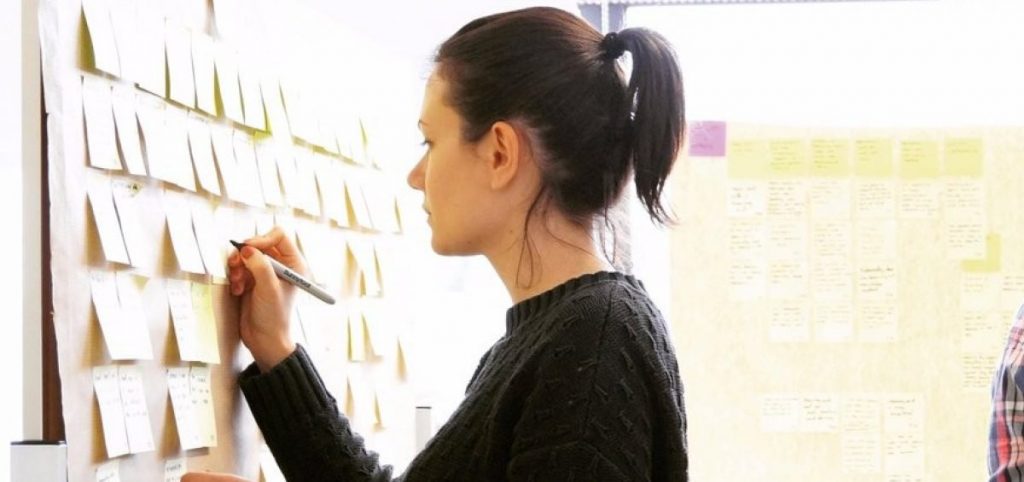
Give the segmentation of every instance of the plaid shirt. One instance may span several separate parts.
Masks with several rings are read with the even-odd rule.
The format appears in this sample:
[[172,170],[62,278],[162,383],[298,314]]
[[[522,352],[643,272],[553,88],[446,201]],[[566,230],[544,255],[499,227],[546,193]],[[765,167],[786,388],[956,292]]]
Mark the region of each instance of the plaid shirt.
[[1024,368],[1024,310],[1022,306],[1011,329],[999,368],[993,380],[992,389],[993,411],[990,428],[988,466],[991,482],[1024,482]]

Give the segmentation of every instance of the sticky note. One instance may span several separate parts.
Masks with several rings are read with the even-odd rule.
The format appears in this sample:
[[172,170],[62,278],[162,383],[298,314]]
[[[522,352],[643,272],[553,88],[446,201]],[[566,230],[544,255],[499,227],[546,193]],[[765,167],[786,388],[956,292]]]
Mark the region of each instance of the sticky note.
[[187,473],[187,459],[184,457],[175,457],[167,460],[166,459],[164,473],[164,482],[180,482],[181,478]]
[[162,199],[162,203],[172,244],[179,267],[183,271],[199,274],[206,274],[194,232],[189,203],[187,195],[171,190],[164,190]]
[[273,140],[268,139],[256,144],[255,148],[256,152],[256,158],[263,198],[266,203],[273,206],[284,206],[284,201],[277,169],[276,153],[273,144]]
[[727,172],[729,177],[735,179],[763,179],[768,177],[768,153],[767,146],[763,141],[749,140],[733,140],[728,143]]
[[112,98],[112,105],[116,128],[116,136],[119,144],[122,157],[129,173],[144,177],[147,173],[141,147],[140,134],[135,105],[136,99],[136,92],[132,84],[114,84]]
[[119,365],[118,370],[120,395],[124,412],[125,425],[130,453],[136,454],[154,450],[154,444],[141,369],[137,366],[131,365]]
[[118,369],[116,365],[94,366],[92,371],[94,392],[96,396],[99,406],[106,450],[108,459],[129,453],[129,449],[123,407],[121,400],[118,377]]
[[165,24],[165,38],[169,83],[169,98],[189,108],[194,108],[196,104],[196,91],[195,87],[192,60],[191,32],[181,25],[168,20]]
[[191,198],[191,215],[197,243],[202,261],[207,273],[216,278],[227,278],[226,268],[228,245],[221,237],[215,222],[213,206],[204,198]]
[[381,288],[377,274],[375,255],[373,245],[370,241],[363,239],[349,239],[348,246],[352,253],[358,267],[361,276],[363,288],[362,290],[364,295],[375,295],[380,293]]
[[374,424],[383,429],[387,427],[387,421],[390,415],[386,407],[386,402],[379,389],[374,390]]
[[188,140],[192,163],[199,181],[199,185],[206,191],[217,196],[221,195],[219,180],[213,154],[209,123],[205,119],[198,115],[190,113],[187,120]]
[[844,178],[850,175],[851,171],[850,167],[849,142],[843,139],[812,139],[810,143],[811,154],[810,173],[811,177],[834,178]]
[[302,205],[301,210],[314,217],[320,216],[320,200],[317,193],[317,187],[315,175],[315,165],[312,151],[305,148],[292,149],[295,161],[297,189],[302,196]]
[[103,463],[96,468],[96,482],[120,482],[120,460],[115,459]]
[[239,177],[236,172],[237,171],[233,143],[233,132],[231,128],[218,124],[209,124],[209,130],[217,167],[220,173],[224,189],[228,198],[238,202],[242,202],[243,194],[239,185]]
[[128,336],[126,327],[127,323],[123,315],[118,297],[116,279],[112,272],[97,270],[90,270],[89,276],[90,290],[93,304],[108,351],[112,359],[131,359],[133,352],[132,341]]
[[209,366],[192,366],[190,372],[190,393],[198,428],[199,439],[202,446],[207,447],[216,447],[218,443],[216,427],[215,410],[211,385],[211,371]]
[[155,213],[147,212],[143,213],[142,186],[139,182],[128,179],[116,178],[111,180],[111,189],[124,243],[131,265],[144,272],[151,273],[156,263],[156,255],[157,243],[146,232],[143,216],[152,217]]
[[108,261],[126,264],[130,264],[127,251],[122,237],[120,224],[117,215],[112,195],[110,178],[101,171],[88,170],[86,174],[87,193],[93,216],[105,257]]
[[184,189],[196,192],[195,176],[190,152],[188,132],[187,113],[184,109],[174,106],[168,106],[165,113],[165,141],[168,181]]
[[922,140],[903,140],[900,145],[901,156],[899,161],[900,169],[899,173],[901,178],[909,180],[917,180],[937,178],[940,174],[940,167],[938,153],[938,143],[934,141]]
[[1002,251],[1002,242],[1001,235],[994,233],[990,233],[986,238],[986,255],[985,259],[971,260],[962,261],[962,270],[967,273],[997,273],[1001,271]]
[[191,283],[185,280],[166,279],[165,284],[165,291],[171,315],[180,358],[184,361],[202,361],[203,357],[199,332],[199,323],[192,302]]
[[783,177],[788,178],[805,176],[807,172],[807,166],[806,149],[804,141],[793,139],[778,139],[768,141],[769,159],[769,174],[773,177]]
[[291,141],[291,130],[289,126],[287,113],[282,99],[280,85],[276,79],[268,75],[264,75],[260,85],[267,116],[269,123],[268,129],[274,137],[289,142]]
[[117,151],[114,119],[112,105],[111,85],[105,80],[86,75],[83,79],[82,96],[82,101],[86,126],[86,136],[90,165],[94,167],[113,170],[121,170],[121,165]]
[[888,178],[894,176],[893,157],[893,148],[892,141],[885,139],[858,139],[853,142],[854,158],[854,172],[858,177],[873,178]]
[[115,275],[117,294],[120,306],[122,329],[125,338],[130,345],[125,350],[125,357],[116,359],[126,359],[149,360],[153,358],[152,343],[149,335],[148,318],[145,311],[140,288],[138,283],[139,277],[126,271],[118,271]]
[[695,157],[720,157],[725,155],[726,149],[726,123],[719,121],[699,121],[690,123],[689,130],[689,155]]
[[348,217],[343,180],[338,162],[327,156],[315,153],[312,158],[314,165],[314,172],[324,213],[328,218],[337,222],[341,225],[346,226]]
[[220,358],[216,315],[213,305],[213,286],[205,283],[192,283],[191,289],[192,304],[197,324],[198,345],[201,357],[200,361],[212,364],[220,364]]
[[954,138],[945,140],[945,169],[944,173],[948,176],[959,177],[981,177],[984,169],[984,148],[982,138]]
[[146,158],[149,175],[153,178],[170,182],[173,177],[169,163],[165,137],[165,109],[162,101],[149,95],[139,94],[136,99],[136,113],[146,149]]
[[245,125],[260,130],[265,130],[266,126],[266,121],[261,91],[260,80],[261,76],[255,63],[249,61],[239,63],[238,75],[240,87]]
[[349,360],[359,362],[366,360],[366,344],[365,325],[361,313],[356,309],[352,309],[349,314],[348,320],[349,354]]
[[273,145],[279,178],[283,192],[283,196],[287,205],[292,208],[300,209],[303,205],[304,194],[300,192],[299,187],[295,159],[290,145],[285,145],[282,143],[274,143]]
[[213,38],[200,31],[192,30],[191,35],[191,43],[192,63],[196,101],[197,108],[213,116],[217,115],[215,96],[215,61],[214,42]]
[[361,227],[369,229],[373,229],[374,227],[368,206],[363,191],[362,186],[358,179],[345,179],[346,201],[350,211],[350,215],[354,217],[355,224]]
[[225,115],[231,120],[241,124],[245,123],[242,107],[242,102],[239,85],[237,53],[226,44],[222,42],[215,42],[214,47],[214,53],[217,85]]
[[168,392],[170,396],[180,443],[183,450],[187,450],[202,447],[196,410],[193,405],[190,387],[190,367],[173,367],[167,369],[167,380]]
[[255,148],[249,135],[242,131],[235,129],[233,137],[233,148],[235,160],[234,173],[234,184],[239,190],[242,202],[251,206],[262,208],[265,206],[259,179],[259,168],[256,161]]
[[137,29],[135,55],[134,57],[138,68],[136,72],[136,80],[140,88],[163,98],[167,94],[166,75],[165,29],[162,9],[150,8],[138,8],[135,20]]
[[92,47],[93,58],[96,68],[115,76],[119,76],[120,72],[118,54],[110,12],[110,0],[83,0],[82,4],[87,28]]

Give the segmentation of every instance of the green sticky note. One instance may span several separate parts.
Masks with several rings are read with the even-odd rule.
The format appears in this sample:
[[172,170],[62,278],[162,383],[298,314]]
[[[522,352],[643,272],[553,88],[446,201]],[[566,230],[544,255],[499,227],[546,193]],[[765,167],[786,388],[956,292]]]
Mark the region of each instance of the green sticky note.
[[908,140],[900,143],[900,177],[909,180],[916,180],[936,178],[940,176],[940,166],[938,152],[938,142],[925,140]]
[[893,145],[890,139],[858,139],[853,142],[854,158],[854,172],[858,177],[875,178],[889,178],[894,175],[893,160]]
[[1001,271],[1002,248],[1001,235],[994,233],[990,233],[986,238],[986,255],[985,259],[969,260],[962,261],[962,271],[969,273],[996,273]]
[[780,178],[802,177],[807,174],[807,160],[805,144],[802,140],[782,139],[768,141],[769,156],[769,175],[772,177]]
[[751,140],[734,140],[729,142],[727,152],[727,173],[730,178],[739,179],[764,179],[768,177],[768,167],[766,147],[763,141]]
[[947,139],[945,146],[945,175],[955,177],[982,177],[984,161],[982,138],[960,138],[958,139]]
[[812,139],[811,146],[810,176],[819,177],[839,178],[846,177],[850,174],[849,155],[849,141],[842,139]]

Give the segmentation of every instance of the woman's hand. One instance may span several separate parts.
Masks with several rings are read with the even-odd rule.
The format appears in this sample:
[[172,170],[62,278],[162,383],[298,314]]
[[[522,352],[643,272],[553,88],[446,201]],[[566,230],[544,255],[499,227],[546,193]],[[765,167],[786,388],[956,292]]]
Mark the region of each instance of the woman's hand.
[[291,339],[289,326],[295,287],[278,279],[266,256],[270,256],[302,276],[309,276],[305,262],[295,245],[280,228],[276,227],[266,234],[245,240],[246,247],[228,258],[230,289],[232,294],[241,297],[239,330],[242,341],[250,351],[260,370],[264,372],[272,368],[290,355],[295,349],[295,344]]
[[247,480],[230,474],[204,473],[191,472],[186,474],[181,478],[181,482],[248,482]]

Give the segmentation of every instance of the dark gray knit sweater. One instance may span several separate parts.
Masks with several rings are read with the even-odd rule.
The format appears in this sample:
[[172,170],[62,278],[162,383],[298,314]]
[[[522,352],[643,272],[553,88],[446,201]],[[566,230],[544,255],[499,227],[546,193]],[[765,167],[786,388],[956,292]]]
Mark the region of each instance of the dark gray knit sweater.
[[[649,299],[642,283],[631,276],[615,272],[602,272],[578,277],[540,295],[516,304],[506,312],[507,333],[486,352],[468,386],[465,400],[401,477],[407,482],[444,480],[473,481],[525,480],[534,481],[686,481],[688,465],[683,394],[674,353],[663,318]],[[240,385],[255,418],[283,473],[289,481],[391,481],[391,467],[379,465],[377,455],[365,450],[361,437],[351,431],[348,420],[341,414],[301,345],[291,356],[265,374],[252,365],[241,374]]]

